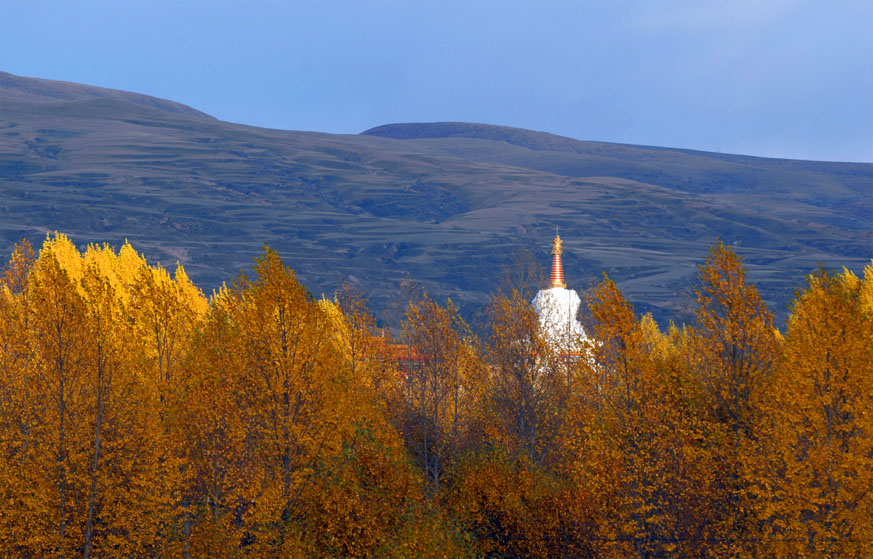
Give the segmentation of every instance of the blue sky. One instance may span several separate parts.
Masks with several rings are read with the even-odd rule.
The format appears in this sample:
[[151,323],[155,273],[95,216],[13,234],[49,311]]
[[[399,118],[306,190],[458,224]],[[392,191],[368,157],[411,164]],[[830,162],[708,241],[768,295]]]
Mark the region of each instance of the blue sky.
[[580,139],[679,147],[777,157],[847,161],[873,161],[873,3],[869,0],[654,0],[402,1],[330,0],[294,1],[151,0],[0,0],[0,70],[20,75],[72,81],[150,94],[182,102],[225,120],[274,128],[352,133],[390,122],[463,121],[492,123],[552,132]]

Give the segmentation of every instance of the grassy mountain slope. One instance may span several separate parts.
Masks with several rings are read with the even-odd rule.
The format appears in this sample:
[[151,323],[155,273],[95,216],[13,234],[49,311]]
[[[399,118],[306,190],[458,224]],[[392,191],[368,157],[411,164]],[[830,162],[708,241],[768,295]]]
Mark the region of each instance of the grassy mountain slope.
[[121,101],[159,109],[163,111],[189,116],[212,119],[212,117],[200,111],[176,102],[136,93],[116,90],[69,82],[64,82],[34,78],[22,77],[0,71],[0,88],[4,102],[13,101],[21,101],[41,103],[60,101],[70,101],[100,99]]
[[400,284],[410,277],[437,298],[450,297],[470,314],[480,307],[519,248],[533,251],[545,267],[556,225],[565,241],[565,270],[570,287],[580,287],[606,270],[637,305],[662,319],[682,317],[682,297],[708,247],[718,236],[737,247],[769,302],[779,313],[804,275],[817,264],[858,268],[871,258],[873,165],[800,162],[580,141],[529,131],[473,124],[389,125],[358,136],[272,130],[222,122],[186,106],[137,94],[0,74],[0,250],[7,254],[22,236],[38,243],[48,230],[66,231],[76,243],[130,241],[150,258],[170,264],[180,260],[197,283],[211,289],[248,267],[264,242],[277,249],[314,293],[329,292],[345,280],[360,285],[381,313],[390,307]]

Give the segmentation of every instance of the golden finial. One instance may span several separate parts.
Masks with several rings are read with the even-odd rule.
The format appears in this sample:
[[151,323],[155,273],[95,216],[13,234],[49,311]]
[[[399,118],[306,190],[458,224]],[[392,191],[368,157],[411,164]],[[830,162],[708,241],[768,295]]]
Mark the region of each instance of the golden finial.
[[553,246],[552,255],[562,255],[562,241],[559,235],[557,233],[553,241]]
[[562,241],[556,229],[556,235],[553,241],[553,248],[552,252],[553,258],[552,267],[550,288],[566,288],[564,281],[562,261],[561,262],[562,248]]

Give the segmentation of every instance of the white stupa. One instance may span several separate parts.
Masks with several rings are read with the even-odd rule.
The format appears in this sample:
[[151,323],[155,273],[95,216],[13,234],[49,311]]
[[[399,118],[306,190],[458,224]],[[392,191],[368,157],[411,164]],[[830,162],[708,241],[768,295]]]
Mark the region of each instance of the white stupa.
[[576,317],[581,301],[575,290],[567,289],[565,285],[561,258],[562,254],[562,240],[557,234],[553,241],[551,280],[548,289],[540,290],[537,294],[532,303],[538,315],[540,324],[548,340],[562,354],[580,355],[587,339],[584,329]]

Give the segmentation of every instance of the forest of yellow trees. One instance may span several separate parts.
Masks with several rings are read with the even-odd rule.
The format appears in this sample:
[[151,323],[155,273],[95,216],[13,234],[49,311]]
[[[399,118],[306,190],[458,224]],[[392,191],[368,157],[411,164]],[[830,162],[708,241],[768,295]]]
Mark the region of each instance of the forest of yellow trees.
[[639,316],[608,277],[585,293],[593,359],[570,359],[545,344],[525,288],[509,289],[492,296],[483,333],[468,326],[453,306],[420,296],[408,305],[394,343],[405,344],[416,358],[402,373],[360,295],[345,288],[332,299],[314,299],[275,252],[265,249],[249,278],[242,275],[207,298],[178,266],[174,274],[150,264],[130,246],[79,248],[57,233],[36,254],[26,242],[19,244],[0,278],[0,556],[17,558],[564,557],[594,558],[873,557],[873,264],[860,278],[849,271],[814,270],[798,290],[787,324],[776,326],[736,254],[719,242],[700,266],[694,324],[661,331],[650,315]]

